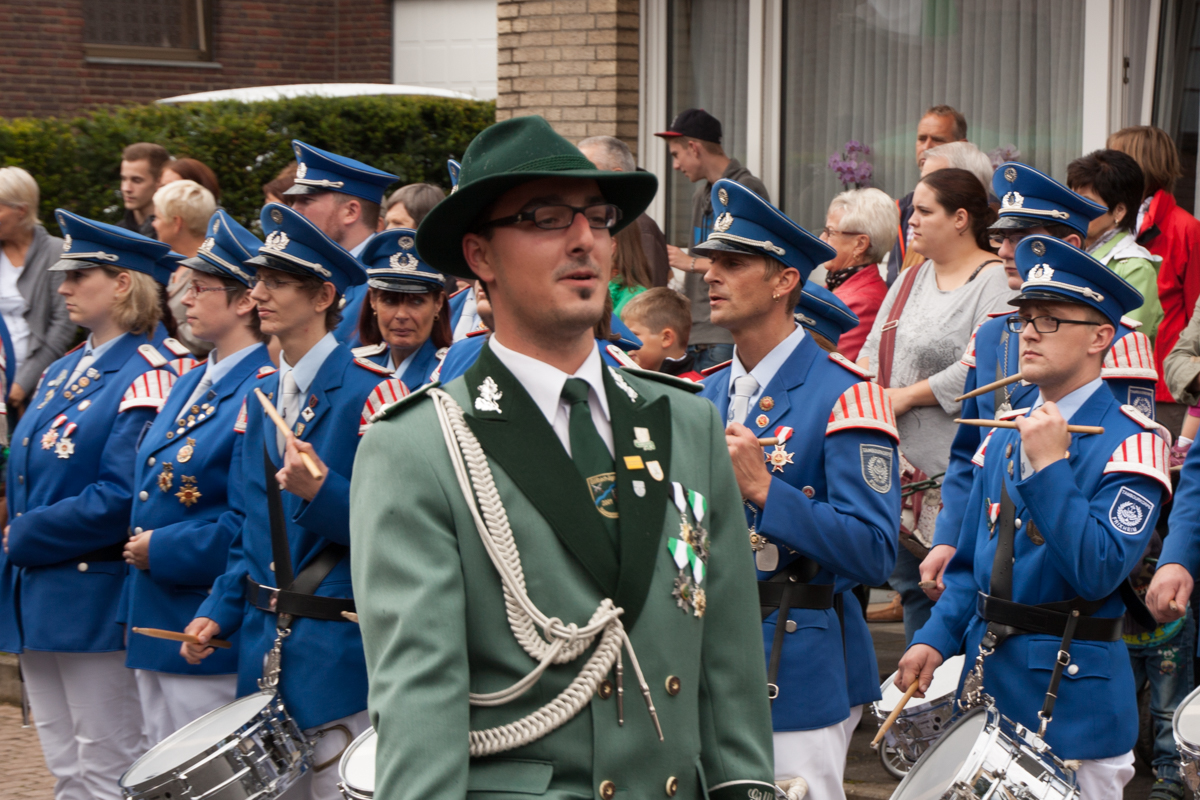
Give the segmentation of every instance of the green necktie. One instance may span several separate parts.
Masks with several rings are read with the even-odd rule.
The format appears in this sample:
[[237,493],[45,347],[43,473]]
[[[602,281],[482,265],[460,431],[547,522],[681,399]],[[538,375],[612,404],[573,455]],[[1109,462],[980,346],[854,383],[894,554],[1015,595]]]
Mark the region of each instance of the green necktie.
[[570,377],[565,383],[561,397],[570,404],[569,436],[572,458],[582,476],[586,481],[597,511],[604,517],[611,535],[616,533],[615,521],[618,517],[615,493],[615,476],[613,459],[595,426],[588,401],[589,385],[585,380]]

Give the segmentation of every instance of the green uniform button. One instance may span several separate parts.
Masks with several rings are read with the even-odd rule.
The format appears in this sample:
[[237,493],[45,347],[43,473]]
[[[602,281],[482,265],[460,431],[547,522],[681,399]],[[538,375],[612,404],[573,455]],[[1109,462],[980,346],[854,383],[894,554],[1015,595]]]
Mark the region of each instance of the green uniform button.
[[665,792],[668,797],[674,797],[678,790],[678,781],[676,777],[672,776],[667,779],[665,787]]
[[597,687],[597,692],[601,699],[608,699],[612,696],[614,689],[613,685],[610,681],[606,679]]
[[676,676],[671,675],[666,680],[665,685],[667,693],[671,696],[677,696],[681,688],[681,680]]
[[599,787],[599,796],[604,800],[611,800],[615,796],[616,788],[614,783],[610,780],[604,780]]

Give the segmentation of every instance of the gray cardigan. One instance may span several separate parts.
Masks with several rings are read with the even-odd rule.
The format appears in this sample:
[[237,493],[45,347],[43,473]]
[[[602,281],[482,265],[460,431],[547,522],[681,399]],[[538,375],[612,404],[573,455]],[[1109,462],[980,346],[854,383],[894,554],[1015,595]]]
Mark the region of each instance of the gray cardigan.
[[64,240],[49,235],[43,226],[37,225],[34,230],[34,238],[26,255],[25,262],[17,281],[17,289],[28,304],[28,309],[24,315],[30,331],[27,354],[13,381],[31,395],[42,372],[53,362],[63,356],[74,337],[77,326],[71,322],[63,298],[56,292],[65,274],[61,272],[50,272],[49,268],[59,260]]

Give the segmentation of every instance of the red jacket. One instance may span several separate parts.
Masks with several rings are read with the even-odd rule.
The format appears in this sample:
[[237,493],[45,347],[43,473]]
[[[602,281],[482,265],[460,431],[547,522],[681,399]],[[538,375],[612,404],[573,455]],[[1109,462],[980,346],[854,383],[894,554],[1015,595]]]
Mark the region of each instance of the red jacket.
[[848,306],[859,318],[859,325],[839,337],[837,350],[850,361],[855,361],[871,329],[879,309],[887,293],[888,289],[877,268],[871,267],[859,271],[834,290],[834,294]]
[[1164,313],[1164,317],[1158,328],[1154,349],[1159,378],[1156,395],[1159,402],[1175,402],[1162,379],[1164,358],[1171,351],[1189,320],[1200,295],[1200,222],[1192,215],[1177,207],[1174,197],[1161,189],[1154,195],[1138,236],[1137,241],[1153,254],[1163,257],[1158,276],[1158,292]]

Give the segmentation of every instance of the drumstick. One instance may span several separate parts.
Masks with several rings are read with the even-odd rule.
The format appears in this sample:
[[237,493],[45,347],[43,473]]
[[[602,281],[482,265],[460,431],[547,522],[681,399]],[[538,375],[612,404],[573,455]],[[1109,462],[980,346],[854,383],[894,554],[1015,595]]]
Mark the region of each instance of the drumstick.
[[[183,642],[193,644],[201,643],[196,635],[154,628],[132,627],[132,632],[154,638]],[[232,646],[229,641],[218,639],[211,639],[206,645],[216,648],[227,649]]]
[[[278,413],[273,405],[259,388],[255,388],[254,390],[265,411],[285,437],[291,433],[287,424]],[[306,452],[300,451],[301,459],[313,478],[318,480],[322,479],[322,473],[310,456]]]
[[348,611],[340,612],[342,617],[354,623],[358,623],[359,619],[357,613]]
[[[1000,420],[972,419],[955,419],[954,422],[978,427],[987,427],[1011,429],[1016,429],[1017,425],[1014,421]],[[1068,432],[1072,433],[1095,434],[1099,435],[1104,434],[1105,430],[1102,426],[1073,425],[1067,425]]]
[[1179,612],[1179,607],[1175,600],[1173,599],[1169,601],[1169,609],[1173,612]]
[[919,581],[918,588],[923,589],[933,589],[937,587],[937,582],[932,580]]
[[778,445],[779,443],[778,437],[767,437],[765,438],[760,438],[757,440],[759,445],[764,446],[769,446]]
[[911,684],[896,706],[885,720],[871,743],[871,747],[876,748],[887,732],[902,712],[907,703],[917,691],[919,684],[919,676]]
[[1022,374],[1018,373],[977,388],[970,392],[964,394],[955,398],[955,402],[960,402],[966,399],[973,398],[1022,380]]

